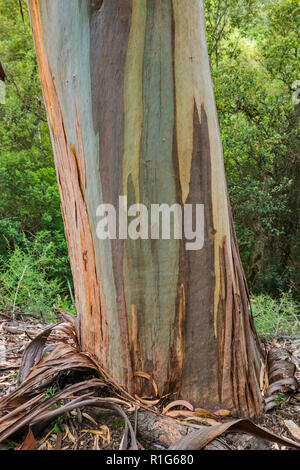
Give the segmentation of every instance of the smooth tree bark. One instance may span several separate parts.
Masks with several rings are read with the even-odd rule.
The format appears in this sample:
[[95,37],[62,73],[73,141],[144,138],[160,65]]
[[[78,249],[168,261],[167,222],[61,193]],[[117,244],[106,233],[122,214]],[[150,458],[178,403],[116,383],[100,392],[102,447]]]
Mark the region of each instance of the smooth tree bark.
[[[52,139],[64,223],[74,281],[81,344],[83,349],[97,359],[106,370],[130,392],[143,396],[151,395],[148,381],[136,375],[137,371],[150,374],[157,384],[161,396],[167,394],[173,399],[175,393],[199,406],[214,409],[222,406],[242,415],[258,415],[263,408],[260,387],[263,356],[249,309],[249,294],[238,250],[227,192],[221,140],[206,43],[204,5],[202,0],[29,0],[32,27]],[[100,240],[97,236],[97,207],[104,203],[119,207],[119,196],[127,196],[129,205],[142,202],[150,210],[150,204],[205,204],[205,241],[202,250],[186,251],[185,240],[122,240]]]

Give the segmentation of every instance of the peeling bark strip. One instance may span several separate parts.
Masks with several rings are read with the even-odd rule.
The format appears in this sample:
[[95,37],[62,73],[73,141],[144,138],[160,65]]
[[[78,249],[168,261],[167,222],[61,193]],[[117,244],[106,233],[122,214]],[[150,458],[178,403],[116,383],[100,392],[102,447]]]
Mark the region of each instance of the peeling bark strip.
[[[65,229],[74,281],[77,307],[79,312],[85,312],[81,317],[81,339],[84,348],[94,354],[97,346],[98,358],[107,366],[105,353],[100,356],[98,346],[101,343],[104,351],[109,339],[103,335],[103,324],[106,320],[101,313],[98,278],[96,274],[95,259],[92,236],[84,195],[85,165],[81,139],[78,139],[78,155],[72,142],[68,139],[61,107],[54,80],[44,48],[41,15],[38,1],[30,1],[32,28],[34,32],[35,42],[39,64],[40,74],[44,92],[44,97],[47,110],[54,152],[57,175],[60,190],[62,211],[65,225]],[[74,124],[78,137],[80,136],[80,125],[77,114],[74,115]],[[98,313],[93,316],[93,310]]]
[[[141,396],[151,393],[146,380],[140,380],[137,371],[149,374],[158,386],[160,394],[176,392],[197,405],[213,408],[224,406],[241,415],[260,414],[262,404],[259,382],[262,354],[249,311],[249,294],[238,251],[227,193],[221,141],[207,52],[203,0],[103,0],[29,0],[32,24],[52,139],[66,232],[74,280],[82,347],[93,356],[128,390]],[[119,196],[127,196],[129,205],[141,202],[149,209],[151,204],[205,204],[205,242],[203,250],[191,253],[184,250],[184,240],[99,240],[96,235],[96,208],[104,202],[118,207]]]

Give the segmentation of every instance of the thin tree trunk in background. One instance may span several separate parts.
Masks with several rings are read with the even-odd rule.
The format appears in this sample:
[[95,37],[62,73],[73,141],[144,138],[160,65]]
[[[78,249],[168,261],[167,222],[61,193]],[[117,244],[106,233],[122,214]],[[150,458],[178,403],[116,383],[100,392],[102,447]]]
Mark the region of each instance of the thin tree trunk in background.
[[[205,33],[204,5],[202,0],[29,0],[32,26],[51,133],[65,228],[73,274],[82,348],[100,361],[103,367],[130,392],[149,395],[148,382],[134,376],[139,370],[150,374],[157,383],[161,395],[175,392],[196,405],[209,408],[226,407],[241,415],[257,415],[263,407],[259,383],[262,355],[249,310],[249,295],[239,255],[228,199],[219,126],[210,72]],[[128,206],[140,202],[150,208],[150,204],[205,204],[205,244],[201,251],[185,251],[185,240],[99,240],[96,235],[97,219],[96,210],[101,203],[111,203],[117,208],[122,195],[128,197]]]

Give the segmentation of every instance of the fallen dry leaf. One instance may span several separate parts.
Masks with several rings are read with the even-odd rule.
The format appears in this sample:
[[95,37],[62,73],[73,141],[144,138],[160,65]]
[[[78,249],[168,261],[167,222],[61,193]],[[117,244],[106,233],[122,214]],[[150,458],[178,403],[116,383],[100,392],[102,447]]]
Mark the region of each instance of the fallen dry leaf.
[[64,425],[66,432],[64,439],[67,437],[69,439],[74,443],[76,442],[76,440],[72,433],[71,432],[67,424]]
[[201,418],[207,418],[216,419],[216,413],[213,413],[208,410],[200,408],[196,408],[195,411],[196,416],[197,416]]
[[37,444],[35,440],[35,438],[31,429],[30,427],[29,430],[25,440],[21,447],[20,446],[19,450],[37,450]]
[[144,379],[151,381],[155,394],[156,398],[159,394],[159,393],[157,385],[153,378],[148,374],[144,372],[140,371],[136,372],[134,374],[135,377],[145,378]]
[[105,445],[109,445],[111,441],[111,436],[109,428],[105,425],[101,426],[100,425],[100,430],[82,430],[81,433],[90,434],[100,437]]
[[84,413],[83,411],[82,416],[91,422],[95,425],[97,426],[98,424],[95,420],[95,419],[90,416],[90,415],[85,412]]
[[165,415],[171,417],[171,418],[175,418],[184,417],[182,418],[189,417],[196,417],[194,412],[186,410],[173,410],[165,413]]
[[204,418],[197,416],[193,416],[195,417],[189,417],[184,421],[193,421],[197,422],[201,424],[206,424],[211,426],[215,426],[220,424],[221,423],[213,419],[209,418]]
[[231,411],[227,410],[218,410],[213,413],[213,414],[217,416],[224,417],[230,416],[231,415]]
[[167,414],[168,411],[172,408],[176,406],[183,406],[192,412],[194,411],[194,409],[193,405],[186,401],[180,400],[178,400],[170,403],[163,409],[162,414]]
[[141,398],[137,395],[135,393],[135,398],[143,404],[147,406],[153,406],[157,405],[160,401],[160,399],[154,400],[147,399],[143,398]]

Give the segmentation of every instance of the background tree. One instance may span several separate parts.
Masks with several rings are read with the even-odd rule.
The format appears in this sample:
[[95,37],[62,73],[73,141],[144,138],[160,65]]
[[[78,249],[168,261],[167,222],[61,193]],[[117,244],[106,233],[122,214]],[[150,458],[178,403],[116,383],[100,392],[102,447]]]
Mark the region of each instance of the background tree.
[[[297,22],[298,2],[293,0],[256,2],[250,1],[232,2],[223,0],[205,2],[208,9],[208,37],[216,96],[220,118],[229,190],[243,264],[252,292],[262,291],[277,295],[282,291],[292,291],[295,298],[299,298],[299,249],[299,196],[299,123],[292,100],[293,85],[299,77],[299,34]],[[221,23],[227,25],[218,36],[219,40],[216,46],[215,32]]]

